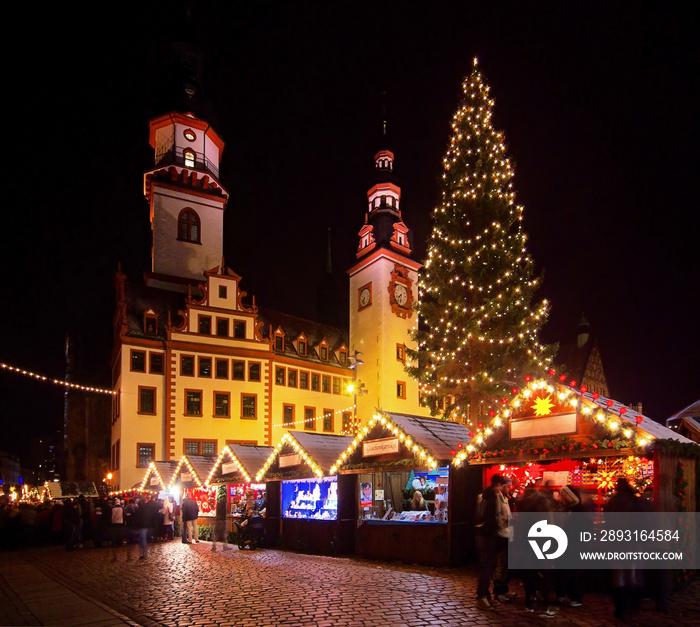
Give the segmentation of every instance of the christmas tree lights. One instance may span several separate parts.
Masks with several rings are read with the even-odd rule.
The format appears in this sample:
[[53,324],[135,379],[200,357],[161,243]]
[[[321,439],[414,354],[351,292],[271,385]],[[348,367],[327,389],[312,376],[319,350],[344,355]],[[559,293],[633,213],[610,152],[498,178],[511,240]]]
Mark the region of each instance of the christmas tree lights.
[[509,390],[525,370],[544,368],[551,360],[552,350],[538,343],[537,335],[548,317],[547,301],[531,306],[540,279],[533,277],[533,261],[525,249],[526,237],[522,230],[522,207],[516,204],[513,183],[514,172],[506,152],[503,134],[492,127],[493,102],[475,60],[472,73],[463,83],[464,96],[452,122],[452,135],[444,162],[441,205],[433,211],[433,226],[425,269],[419,280],[419,301],[417,307],[423,324],[416,333],[417,349],[408,355],[420,364],[408,371],[420,381],[422,397],[432,414],[474,425],[493,408],[493,399]]

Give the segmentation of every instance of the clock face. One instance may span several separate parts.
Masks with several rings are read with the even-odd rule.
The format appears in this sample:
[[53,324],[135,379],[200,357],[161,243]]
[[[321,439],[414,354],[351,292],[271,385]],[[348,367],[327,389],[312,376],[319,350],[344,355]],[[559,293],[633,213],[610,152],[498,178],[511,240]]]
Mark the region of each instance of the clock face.
[[408,300],[408,295],[406,286],[402,284],[396,283],[394,289],[394,298],[397,304],[401,306],[405,306]]
[[365,287],[360,290],[359,302],[361,307],[365,307],[369,305],[371,301],[371,292],[369,287]]

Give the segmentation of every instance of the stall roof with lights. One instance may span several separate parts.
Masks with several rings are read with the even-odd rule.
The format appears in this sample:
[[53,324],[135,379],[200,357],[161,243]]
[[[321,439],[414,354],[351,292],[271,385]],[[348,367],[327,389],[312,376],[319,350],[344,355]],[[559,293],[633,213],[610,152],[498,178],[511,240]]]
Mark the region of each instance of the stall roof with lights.
[[[580,453],[588,448],[599,449],[601,444],[591,440],[590,433],[604,431],[605,435],[601,442],[611,453],[626,448],[648,447],[655,440],[672,440],[684,444],[693,442],[687,438],[613,399],[588,391],[585,385],[577,387],[575,381],[567,381],[566,377],[549,370],[550,379],[526,377],[525,384],[522,388],[513,388],[511,398],[503,401],[501,409],[489,412],[488,424],[479,423],[474,439],[465,450],[457,454],[455,461],[459,462],[470,457],[494,456],[490,450],[498,447],[504,434],[504,428],[510,425],[512,438],[509,445],[503,447],[500,454],[511,455],[524,453],[518,443],[528,438],[536,440],[572,436],[572,440],[568,446],[557,443],[553,450],[539,446],[531,452],[537,455],[567,451]],[[541,428],[547,421],[551,422],[552,429]],[[515,425],[521,435],[513,436]],[[588,426],[583,427],[582,419],[588,421]]]
[[351,436],[343,436],[332,434],[322,434],[306,432],[290,431],[284,435],[281,441],[274,449],[256,476],[257,481],[264,479],[269,469],[279,456],[285,446],[293,449],[301,454],[303,462],[319,477],[328,474],[335,461],[344,450],[349,446],[353,439]]
[[156,476],[162,489],[166,489],[170,484],[172,477],[177,468],[178,464],[176,461],[156,461],[150,463],[143,480],[138,486],[139,490],[150,487],[149,479],[154,475]]
[[244,445],[238,444],[230,444],[225,446],[215,463],[210,470],[207,477],[206,482],[208,484],[212,482],[222,483],[226,480],[225,476],[222,472],[218,472],[223,464],[228,461],[235,464],[246,483],[251,483],[253,478],[261,469],[273,451],[273,447],[267,446]]
[[178,462],[176,469],[171,478],[169,483],[169,487],[175,484],[183,472],[190,472],[193,474],[192,483],[196,483],[199,487],[203,486],[212,468],[217,461],[217,457],[194,455],[183,455]]
[[465,445],[471,441],[468,429],[462,424],[438,419],[421,417],[403,414],[385,413],[404,434],[411,437],[415,443],[421,445],[430,454],[438,460],[448,462],[452,460],[455,443]]
[[356,456],[360,446],[370,435],[377,439],[377,430],[381,428],[382,440],[385,433],[389,437],[397,438],[407,453],[414,456],[418,465],[435,468],[441,463],[449,463],[458,451],[471,441],[471,434],[463,424],[434,418],[419,417],[414,415],[381,412],[374,415],[357,436],[351,440],[348,446],[335,461],[331,473],[351,462]]

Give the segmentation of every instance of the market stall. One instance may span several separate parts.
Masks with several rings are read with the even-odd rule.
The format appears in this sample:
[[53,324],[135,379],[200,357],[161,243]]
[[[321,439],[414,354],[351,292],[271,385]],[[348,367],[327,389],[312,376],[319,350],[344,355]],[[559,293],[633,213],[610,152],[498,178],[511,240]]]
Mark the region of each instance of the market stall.
[[100,496],[94,482],[84,481],[77,482],[63,481],[45,481],[43,488],[42,498],[52,500],[75,499],[82,495],[87,498],[94,497],[96,498]]
[[268,521],[279,520],[278,530],[281,545],[292,550],[326,554],[352,552],[353,548],[355,520],[354,516],[353,483],[328,472],[335,461],[352,440],[351,436],[343,436],[294,431],[286,433],[256,476],[256,481],[266,481],[268,504]]
[[168,487],[171,479],[178,465],[177,461],[156,461],[150,463],[147,468],[143,479],[139,488],[141,490],[151,490],[158,493],[159,498],[163,498],[167,495],[174,496],[168,493]]
[[492,411],[488,422],[478,424],[472,442],[455,456],[457,462],[482,467],[482,473],[478,480],[480,489],[488,484],[492,475],[497,472],[511,478],[516,496],[529,487],[553,490],[555,499],[563,484],[577,487],[584,499],[599,509],[612,494],[618,477],[625,477],[639,494],[651,501],[656,511],[682,511],[676,483],[679,472],[690,487],[682,505],[689,511],[696,511],[695,489],[696,462],[700,448],[689,439],[614,400],[601,396],[550,370],[550,379],[526,378],[522,387],[513,389],[509,398],[500,400],[500,410]]
[[215,517],[216,509],[216,487],[207,486],[205,481],[217,460],[216,457],[189,455],[183,455],[178,462],[168,485],[168,492],[179,505],[184,497],[188,496],[196,501],[199,509],[198,525],[207,524]]
[[468,430],[462,424],[429,418],[383,412],[374,416],[341,454],[331,469],[331,473],[339,472],[339,478],[349,481],[356,518],[358,522],[355,552],[364,557],[388,560],[399,560],[429,565],[451,566],[465,562],[468,556],[464,551],[466,536],[471,533],[467,511],[468,467],[452,464],[456,451],[469,442]]
[[273,447],[249,445],[230,444],[223,449],[214,465],[211,469],[205,481],[206,485],[218,488],[222,486],[226,489],[227,511],[227,530],[232,531],[232,522],[242,516],[245,505],[246,493],[251,489],[256,500],[263,496],[265,489],[265,483],[255,483],[252,478],[261,468],[272,452]]

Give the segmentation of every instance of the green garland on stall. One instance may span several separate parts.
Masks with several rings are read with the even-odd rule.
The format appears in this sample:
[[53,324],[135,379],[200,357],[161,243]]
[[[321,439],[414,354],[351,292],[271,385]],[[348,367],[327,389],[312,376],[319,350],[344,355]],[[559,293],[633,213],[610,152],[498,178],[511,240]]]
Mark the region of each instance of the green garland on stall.
[[399,468],[408,467],[413,468],[417,467],[417,460],[413,458],[394,461],[384,461],[380,463],[376,462],[364,462],[353,464],[343,464],[340,468],[343,470],[368,469],[373,469],[381,466],[382,468],[387,467]]
[[700,460],[700,445],[694,443],[682,442],[672,439],[656,439],[648,446],[652,450],[657,450],[665,454],[680,457],[684,457],[695,458],[696,460]]
[[530,440],[519,443],[517,447],[505,447],[499,450],[474,452],[470,455],[470,459],[478,459],[495,458],[516,455],[560,455],[564,453],[601,450],[634,448],[633,441],[624,438],[600,439],[589,438],[589,442],[577,442],[565,436],[547,439],[542,444],[536,445]]

